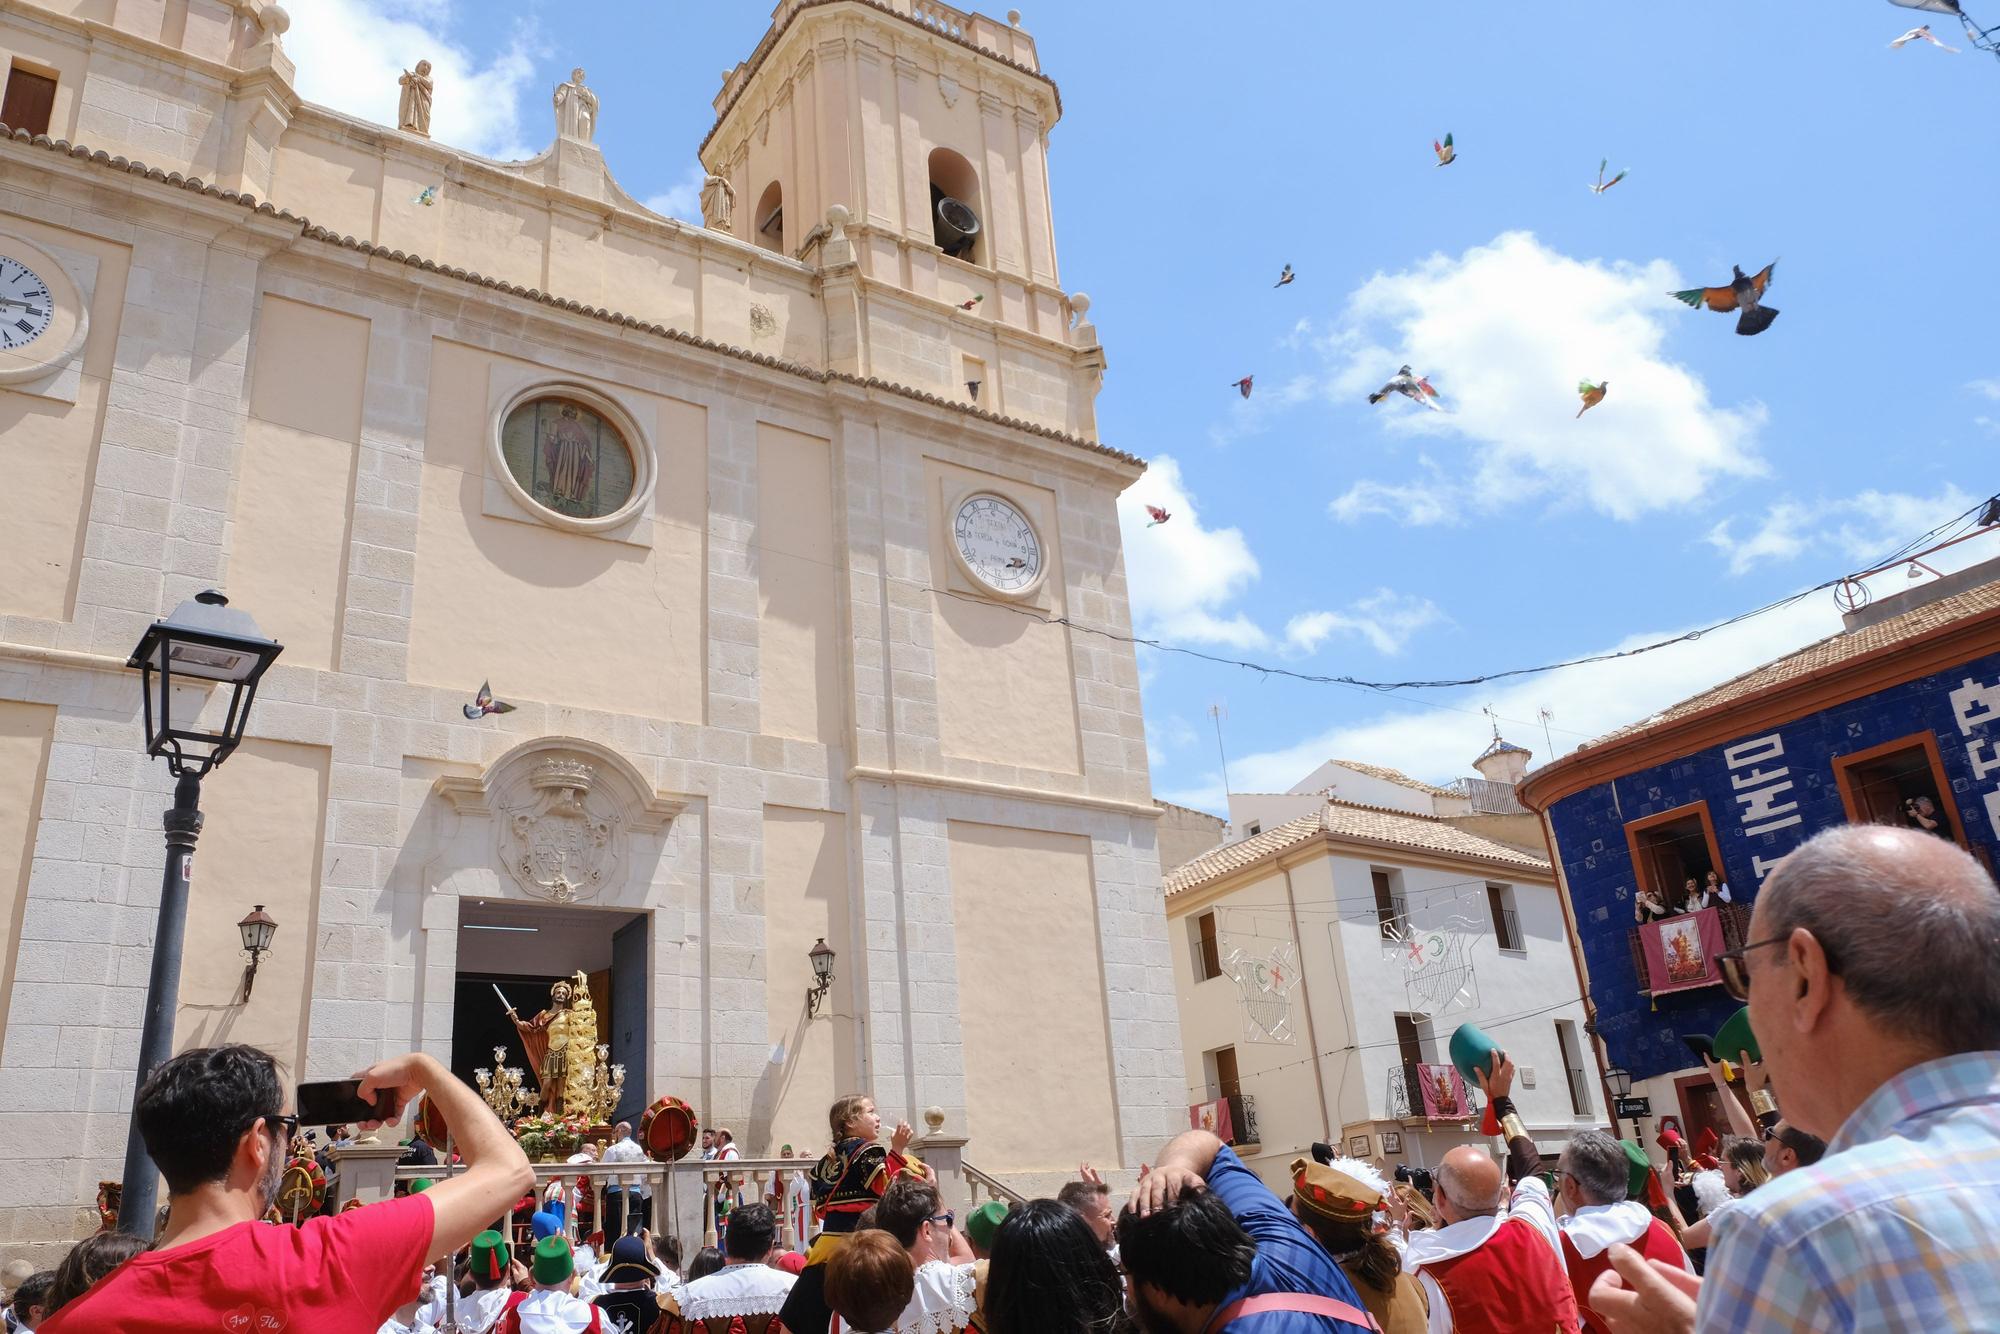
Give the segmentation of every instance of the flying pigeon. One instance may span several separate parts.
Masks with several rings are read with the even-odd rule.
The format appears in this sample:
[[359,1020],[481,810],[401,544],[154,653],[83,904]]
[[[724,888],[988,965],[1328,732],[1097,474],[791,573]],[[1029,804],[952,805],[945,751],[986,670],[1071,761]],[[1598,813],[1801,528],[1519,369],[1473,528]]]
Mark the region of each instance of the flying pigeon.
[[1378,403],[1392,393],[1399,393],[1434,411],[1443,411],[1442,406],[1436,401],[1438,393],[1425,377],[1416,377],[1409,365],[1403,365],[1396,374],[1377,391],[1368,395],[1368,401],[1372,404]]
[[1746,336],[1762,333],[1777,317],[1780,311],[1759,303],[1770,282],[1775,266],[1775,260],[1754,276],[1746,276],[1740,267],[1733,267],[1733,278],[1730,284],[1674,292],[1669,294],[1693,308],[1699,308],[1705,304],[1708,309],[1721,313],[1740,310],[1736,333]]
[[1248,399],[1251,395],[1254,376],[1246,376],[1233,383],[1243,398]]
[[425,206],[434,206],[440,189],[437,185],[428,185],[414,198],[413,203]]
[[1608,390],[1608,381],[1594,384],[1586,379],[1579,383],[1578,390],[1582,398],[1582,406],[1577,415],[1578,419],[1586,411],[1602,402]]
[[1145,507],[1151,519],[1147,527],[1157,526],[1165,523],[1172,517],[1168,511],[1158,506],[1147,504]]
[[1949,53],[1959,53],[1959,49],[1945,44],[1934,35],[1929,25],[1925,24],[1911,29],[1892,41],[1889,45],[1892,49],[1898,49],[1913,41],[1920,40],[1925,41]]
[[1441,167],[1452,164],[1456,158],[1452,135],[1448,132],[1441,142],[1434,140],[1434,149],[1438,160],[1436,165]]
[[515,711],[516,706],[494,698],[490,688],[490,682],[483,682],[472,704],[464,705],[462,710],[465,717],[470,720],[478,720],[489,714],[502,714]]
[[1004,568],[1011,571],[1026,570],[1027,562],[1024,557],[1016,556],[1006,560]]
[[984,293],[977,294],[965,301],[959,303],[958,308],[967,311],[971,311],[984,300]]
[[1295,275],[1292,265],[1286,263],[1283,268],[1281,275],[1274,287],[1281,287],[1295,282]]
[[1600,195],[1624,179],[1628,172],[1623,169],[1608,179],[1605,178],[1605,172],[1608,167],[1608,158],[1601,160],[1599,175],[1596,183],[1591,188],[1593,192]]

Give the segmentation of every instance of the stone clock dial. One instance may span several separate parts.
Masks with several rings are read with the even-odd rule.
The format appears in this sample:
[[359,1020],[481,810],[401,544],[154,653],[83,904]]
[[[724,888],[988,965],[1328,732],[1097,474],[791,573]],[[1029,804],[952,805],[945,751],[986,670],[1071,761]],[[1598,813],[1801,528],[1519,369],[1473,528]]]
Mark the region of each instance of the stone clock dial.
[[975,577],[997,593],[1018,594],[1032,587],[1041,576],[1044,555],[1033,526],[1020,510],[1007,501],[989,494],[971,496],[960,504],[953,519],[953,540],[960,558]]
[[54,302],[47,284],[35,271],[17,259],[0,253],[0,349],[12,350],[24,347],[46,332],[54,316]]

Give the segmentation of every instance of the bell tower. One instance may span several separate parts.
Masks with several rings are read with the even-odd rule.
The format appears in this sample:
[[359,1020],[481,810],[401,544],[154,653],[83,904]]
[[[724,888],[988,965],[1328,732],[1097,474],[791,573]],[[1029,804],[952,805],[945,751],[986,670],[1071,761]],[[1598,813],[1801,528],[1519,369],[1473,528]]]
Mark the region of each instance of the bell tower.
[[[719,118],[699,151],[706,171],[728,182],[734,201],[727,227],[739,239],[792,258],[833,267],[835,256],[815,253],[839,230],[869,288],[892,287],[914,298],[914,308],[1006,325],[1074,348],[1073,307],[1059,285],[1046,156],[1048,131],[1062,111],[1057,87],[1040,69],[1035,45],[1014,11],[1003,22],[930,0],[782,0],[770,29],[749,58],[726,74],[715,104]],[[975,357],[968,368],[946,367],[938,377],[963,397],[985,371],[984,358]]]

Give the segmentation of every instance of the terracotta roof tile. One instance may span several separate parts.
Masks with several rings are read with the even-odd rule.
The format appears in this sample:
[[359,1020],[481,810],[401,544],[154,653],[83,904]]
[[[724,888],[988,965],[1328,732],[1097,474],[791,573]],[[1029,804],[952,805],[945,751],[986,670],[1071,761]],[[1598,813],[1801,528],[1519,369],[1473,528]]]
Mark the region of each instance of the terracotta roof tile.
[[1452,796],[1459,795],[1450,789],[1437,786],[1412,777],[1401,771],[1390,767],[1365,762],[1337,759],[1331,763],[1346,769],[1434,796]]
[[1653,729],[1792,682],[1829,671],[1850,660],[1891,647],[1980,614],[2000,610],[2000,581],[1994,581],[1917,607],[1874,624],[1833,635],[1739,675],[1646,718],[1603,735],[1579,748],[1573,755],[1630,739]]
[[1403,846],[1430,853],[1464,857],[1548,873],[1551,868],[1546,860],[1468,832],[1439,818],[1357,803],[1330,801],[1319,812],[1289,821],[1258,834],[1211,851],[1173,870],[1164,880],[1168,898],[1320,837]]

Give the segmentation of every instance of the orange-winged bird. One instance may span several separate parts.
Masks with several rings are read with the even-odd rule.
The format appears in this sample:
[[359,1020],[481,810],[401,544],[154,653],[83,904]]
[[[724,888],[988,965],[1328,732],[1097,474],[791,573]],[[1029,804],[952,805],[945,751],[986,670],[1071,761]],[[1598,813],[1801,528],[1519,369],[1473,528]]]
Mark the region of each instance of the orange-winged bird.
[[1587,411],[1602,402],[1608,390],[1608,381],[1593,383],[1587,380],[1579,382],[1578,391],[1582,399],[1582,406],[1577,414],[1579,418]]
[[1778,316],[1779,310],[1761,304],[1761,299],[1771,281],[1775,266],[1775,260],[1754,276],[1746,276],[1740,267],[1733,267],[1733,278],[1730,284],[1672,292],[1672,296],[1693,308],[1705,307],[1720,313],[1740,311],[1736,332],[1747,337],[1763,332]]

